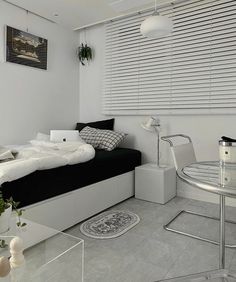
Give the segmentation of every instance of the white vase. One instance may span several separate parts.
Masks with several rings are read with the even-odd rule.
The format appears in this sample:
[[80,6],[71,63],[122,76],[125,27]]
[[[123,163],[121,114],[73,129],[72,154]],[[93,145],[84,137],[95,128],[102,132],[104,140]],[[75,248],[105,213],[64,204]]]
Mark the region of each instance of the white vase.
[[12,211],[12,207],[11,205],[1,214],[0,219],[0,233],[3,233],[9,230],[10,226],[10,220]]

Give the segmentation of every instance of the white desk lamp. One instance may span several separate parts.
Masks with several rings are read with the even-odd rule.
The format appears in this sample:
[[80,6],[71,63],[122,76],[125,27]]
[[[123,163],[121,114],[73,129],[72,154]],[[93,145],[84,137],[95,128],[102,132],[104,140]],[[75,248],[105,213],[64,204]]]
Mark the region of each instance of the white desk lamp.
[[160,167],[160,156],[159,151],[160,145],[159,133],[160,127],[160,123],[159,119],[152,117],[151,117],[146,121],[141,123],[141,127],[146,130],[152,132],[156,132],[157,136],[157,166]]

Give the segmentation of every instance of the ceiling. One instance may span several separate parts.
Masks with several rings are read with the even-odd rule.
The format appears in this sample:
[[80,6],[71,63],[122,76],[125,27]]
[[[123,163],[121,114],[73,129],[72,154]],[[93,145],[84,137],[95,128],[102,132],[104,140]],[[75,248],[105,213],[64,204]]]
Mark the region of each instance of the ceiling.
[[[154,0],[6,0],[30,11],[52,20],[62,25],[70,28],[75,29],[108,19],[116,17],[122,15],[154,6]],[[158,4],[162,4],[171,1],[167,0],[157,0]]]

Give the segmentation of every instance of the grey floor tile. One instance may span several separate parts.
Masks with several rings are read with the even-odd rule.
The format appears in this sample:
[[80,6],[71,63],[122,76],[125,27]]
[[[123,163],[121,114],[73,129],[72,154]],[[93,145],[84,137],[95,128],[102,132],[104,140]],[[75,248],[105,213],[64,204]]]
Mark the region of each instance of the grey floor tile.
[[154,239],[155,239],[166,244],[167,244],[172,247],[173,250],[180,251],[184,250],[192,241],[193,239],[172,232],[166,231],[162,226],[154,232],[152,233],[151,238]]
[[229,269],[234,273],[236,273],[236,251],[235,251],[232,259],[230,264]]
[[110,281],[119,282],[152,282],[157,280],[163,279],[167,272],[167,268],[165,268],[151,264],[146,262],[141,258],[136,256],[137,255],[131,255],[133,256],[126,257],[125,263],[125,267],[121,269],[117,269],[110,278]]
[[176,197],[174,198],[165,204],[165,206],[174,208],[176,207],[178,209],[184,208],[187,204],[189,201],[188,199],[179,197]]
[[92,257],[91,255],[89,259],[88,258],[87,260],[85,256],[85,282],[95,281],[112,282],[111,278],[114,274],[116,272],[120,272],[125,267],[125,263],[123,259],[123,256],[114,251],[108,249],[105,251],[97,254]]
[[143,262],[148,263],[154,264],[156,267],[160,267],[166,271],[170,268],[170,266],[174,264],[179,256],[179,252],[181,252],[181,249],[187,247],[183,245],[185,244],[180,245],[178,244],[170,244],[163,241],[165,240],[152,239],[148,239],[143,242],[144,243],[134,250],[135,257],[136,257],[142,260]]
[[134,232],[128,232],[125,234],[119,237],[111,239],[105,240],[101,240],[98,242],[100,247],[104,249],[108,248],[111,250],[121,253],[122,255],[126,255],[126,254],[131,252],[138,246],[142,245],[145,238],[144,236],[139,235],[139,232],[135,232],[135,228],[134,227]]
[[[162,225],[168,222],[176,213],[182,209],[186,209],[211,215],[218,215],[219,211],[218,205],[204,202],[176,197],[165,205],[162,205],[132,198],[117,205],[111,209],[120,209],[129,210],[138,214],[141,220],[140,223],[123,235],[114,239],[100,240],[92,239],[85,236],[79,231],[79,224],[66,231],[85,240],[85,282],[149,282],[167,278],[190,274],[203,271],[206,271],[218,268],[218,247],[213,245],[170,232],[164,230]],[[211,220],[189,215],[184,215],[172,226],[214,239],[218,238],[218,223]],[[236,251],[228,249],[226,253],[227,262],[227,266],[236,271]],[[236,243],[236,226],[227,223],[226,228],[226,239]],[[228,218],[236,220],[236,208],[226,208]]]
[[[172,268],[166,276],[166,278],[170,278],[175,277],[191,274],[218,269],[219,265],[219,248],[211,244],[202,242],[201,241],[192,239],[192,244],[191,242],[180,256]],[[226,252],[226,267],[227,269],[230,265],[235,251],[227,249]]]

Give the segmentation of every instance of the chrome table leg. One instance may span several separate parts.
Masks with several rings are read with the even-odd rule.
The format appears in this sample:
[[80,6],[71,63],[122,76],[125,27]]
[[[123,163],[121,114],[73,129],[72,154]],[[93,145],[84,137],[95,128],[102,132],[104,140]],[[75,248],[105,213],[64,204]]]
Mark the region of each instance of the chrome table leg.
[[220,269],[224,269],[225,267],[225,196],[221,195],[220,198],[220,244],[219,263],[219,267]]
[[[218,245],[219,245],[219,242],[206,238],[196,235],[173,228],[170,225],[180,216],[185,213],[185,214],[189,214],[198,216],[214,220],[220,221],[219,217],[210,216],[203,214],[186,210],[182,210],[180,211],[168,221],[168,223],[163,226],[165,230],[176,233],[177,234],[186,236],[192,238],[196,239],[213,244]],[[225,244],[225,247],[228,248],[236,248],[236,244]],[[225,220],[226,223],[236,224],[236,222],[234,221],[229,220]]]

